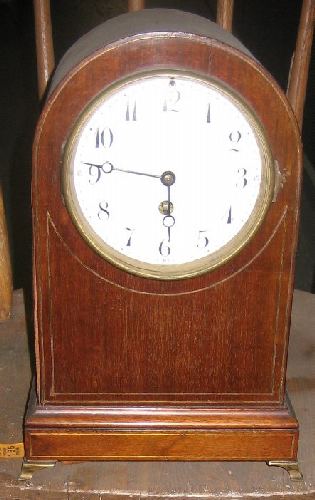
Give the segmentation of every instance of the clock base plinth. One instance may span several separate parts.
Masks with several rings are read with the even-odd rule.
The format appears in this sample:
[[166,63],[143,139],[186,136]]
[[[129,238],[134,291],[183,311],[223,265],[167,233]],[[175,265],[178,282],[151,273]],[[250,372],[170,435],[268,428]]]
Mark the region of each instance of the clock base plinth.
[[202,405],[152,406],[148,407],[131,405],[82,406],[40,405],[35,401],[34,390],[25,423],[25,456],[27,461],[100,461],[104,460],[137,461],[157,460],[166,461],[234,461],[297,462],[298,423],[288,403],[281,407],[235,406]]

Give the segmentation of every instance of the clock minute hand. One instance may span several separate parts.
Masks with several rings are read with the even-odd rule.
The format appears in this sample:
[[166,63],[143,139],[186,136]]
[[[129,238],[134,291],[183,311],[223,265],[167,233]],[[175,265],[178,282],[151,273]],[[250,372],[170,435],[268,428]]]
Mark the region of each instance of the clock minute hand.
[[147,176],[152,178],[156,178],[160,179],[162,177],[159,175],[157,175],[149,173],[132,170],[127,169],[123,169],[116,167],[111,163],[107,161],[102,164],[97,164],[90,162],[83,162],[85,165],[89,165],[90,167],[94,167],[100,170],[102,170],[103,173],[108,174],[115,170],[116,171],[126,173],[143,176]]
[[147,176],[152,178],[156,178],[160,179],[161,176],[159,175],[152,174],[144,172],[142,172],[131,170],[127,170],[114,167],[113,170],[116,170],[121,172],[133,174],[143,176]]
[[162,213],[164,213],[163,224],[167,229],[168,233],[168,241],[170,244],[171,238],[171,228],[175,223],[175,218],[171,214],[173,210],[173,204],[171,200],[171,187],[175,182],[175,174],[170,171],[165,171],[160,178],[162,184],[167,187],[167,201],[161,203],[162,209]]

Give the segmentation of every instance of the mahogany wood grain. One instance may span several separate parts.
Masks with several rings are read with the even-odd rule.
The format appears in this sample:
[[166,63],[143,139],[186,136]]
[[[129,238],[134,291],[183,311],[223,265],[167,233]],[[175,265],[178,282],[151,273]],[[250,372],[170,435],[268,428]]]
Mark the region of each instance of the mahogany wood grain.
[[34,0],[35,31],[36,43],[37,65],[38,89],[39,97],[41,98],[45,91],[49,80],[55,65],[54,50],[53,46],[52,31],[50,7],[50,0]]
[[[58,99],[52,97],[42,117],[34,147],[34,168],[35,260],[36,280],[47,290],[38,297],[38,324],[40,328],[41,382],[40,402],[72,402],[140,401],[149,403],[153,401],[231,401],[282,403],[284,395],[284,379],[289,319],[288,302],[291,296],[293,273],[292,265],[296,242],[296,222],[299,191],[300,152],[298,134],[293,117],[276,84],[244,57],[235,57],[233,50],[225,50],[218,44],[203,41],[197,37],[166,37],[137,39],[124,44],[118,44],[82,66],[80,71],[59,90]],[[118,79],[129,73],[146,69],[153,61],[155,65],[177,66],[207,74],[222,80],[239,92],[253,105],[267,131],[273,152],[286,176],[286,182],[275,203],[271,206],[264,223],[255,237],[234,259],[215,271],[187,280],[164,282],[130,275],[109,264],[86,245],[73,225],[60,196],[60,152],[64,141],[83,106],[107,84],[106,78]],[[103,67],[111,68],[110,76],[103,76]],[[47,178],[51,179],[50,190],[44,188]],[[268,102],[273,102],[273,114],[269,112]],[[73,289],[73,281],[81,285]]]
[[145,430],[162,428],[203,430],[208,429],[270,429],[283,429],[298,430],[297,422],[288,400],[279,408],[267,407],[260,408],[250,407],[244,408],[232,405],[228,407],[212,405],[195,406],[191,408],[183,407],[156,406],[147,408],[136,406],[111,406],[107,405],[102,407],[96,406],[63,406],[41,405],[37,402],[34,391],[32,389],[27,421],[27,428],[53,428],[57,429],[68,428],[86,428],[111,429],[115,428],[120,430],[129,429],[141,429]]
[[[49,98],[38,125],[34,146],[33,184],[34,264],[36,339],[38,374],[38,400],[30,409],[26,421],[26,453],[29,458],[56,457],[60,459],[174,459],[192,460],[295,459],[297,451],[298,424],[285,398],[285,377],[300,194],[301,150],[299,131],[292,111],[284,95],[272,78],[254,59],[223,43],[194,34],[164,33],[157,36],[148,33],[119,40],[89,56],[63,80]],[[283,185],[256,234],[240,253],[215,270],[193,278],[175,281],[162,281],[135,276],[117,268],[94,252],[85,242],[75,227],[65,206],[62,191],[62,161],[65,142],[85,106],[111,84],[133,74],[161,68],[174,68],[219,80],[253,108],[266,133],[274,159],[278,162],[283,178]]]
[[31,395],[25,430],[25,443],[26,457],[33,460],[59,460],[63,461],[90,460],[228,460],[271,460],[296,460],[298,440],[298,424],[289,404],[281,409],[265,408],[256,409],[231,407],[178,408],[170,407],[166,408],[152,407],[147,409],[136,407],[81,407],[43,406],[37,404],[34,388]]
[[217,0],[217,18],[216,20],[219,25],[226,30],[231,32],[232,30],[233,20],[233,16],[234,0]]
[[145,8],[145,0],[128,0],[128,9],[130,12],[133,11],[138,11]]
[[90,432],[82,431],[78,432],[68,431],[64,432],[42,431],[27,431],[26,442],[30,454],[25,457],[34,460],[131,460],[185,460],[194,461],[223,460],[237,461],[246,460],[251,456],[251,460],[296,460],[297,440],[297,433],[293,431],[277,430],[251,432],[247,430],[232,431],[228,430],[202,432],[185,430],[186,431],[162,431],[138,432],[129,430],[125,432]]
[[293,57],[289,78],[287,94],[295,114],[301,130],[302,129],[304,104],[306,95],[308,75],[309,66],[311,54],[313,37],[315,17],[315,0],[303,0],[300,20],[296,44],[295,53]]
[[12,280],[12,276],[10,256],[8,236],[5,213],[2,188],[0,183],[0,322],[9,319],[11,311],[13,287]]

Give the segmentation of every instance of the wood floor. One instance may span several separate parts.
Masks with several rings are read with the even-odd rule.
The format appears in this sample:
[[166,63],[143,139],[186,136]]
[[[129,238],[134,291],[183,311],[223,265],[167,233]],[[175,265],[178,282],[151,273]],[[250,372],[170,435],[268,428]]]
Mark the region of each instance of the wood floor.
[[[256,498],[304,500],[315,499],[315,295],[296,290],[293,303],[292,326],[288,371],[288,382],[289,394],[300,423],[300,441],[299,462],[305,478],[299,482],[291,482],[286,472],[282,469],[255,462],[247,463],[175,463],[98,462],[94,463],[66,464],[59,463],[52,469],[36,473],[31,482],[21,482],[17,481],[22,459],[0,459],[0,500],[15,499],[32,499],[55,500],[63,499],[78,500],[93,499],[97,500],[170,499],[182,500],[213,499],[251,499]],[[23,295],[21,291],[16,291],[14,295],[14,308],[11,320],[0,324],[0,443],[17,443],[22,441],[22,423],[31,377],[31,372],[27,337],[25,324]]]

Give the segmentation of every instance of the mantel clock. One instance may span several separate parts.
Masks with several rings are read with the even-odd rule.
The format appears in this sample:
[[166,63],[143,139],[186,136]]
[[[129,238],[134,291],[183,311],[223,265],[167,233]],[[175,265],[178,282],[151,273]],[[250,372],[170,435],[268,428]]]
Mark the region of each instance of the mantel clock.
[[34,145],[33,186],[34,276],[37,377],[25,423],[26,468],[59,460],[260,460],[293,467],[297,459],[298,425],[284,390],[296,244],[301,160],[301,148],[298,128],[286,98],[273,79],[238,40],[213,23],[198,16],[173,10],[150,9],[113,18],[80,39],[66,54],[57,69],[37,129]]

